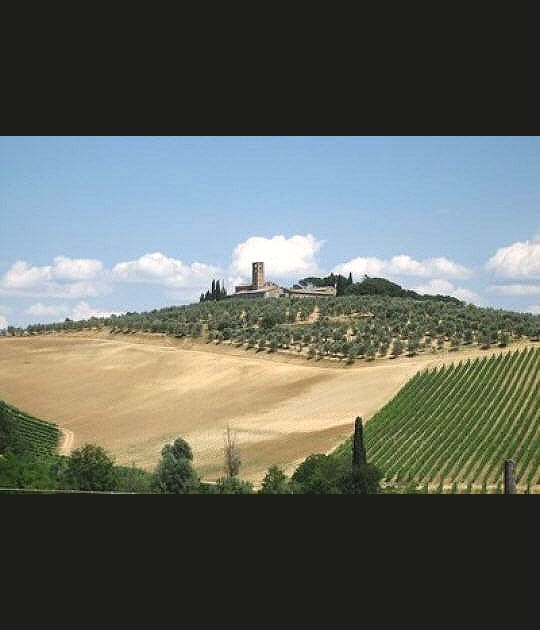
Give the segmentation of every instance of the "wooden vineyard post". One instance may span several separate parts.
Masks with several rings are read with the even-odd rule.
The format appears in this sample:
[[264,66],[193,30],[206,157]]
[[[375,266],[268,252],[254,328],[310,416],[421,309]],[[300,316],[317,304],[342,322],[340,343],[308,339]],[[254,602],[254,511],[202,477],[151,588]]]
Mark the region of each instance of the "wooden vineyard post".
[[514,474],[514,468],[515,464],[513,460],[507,459],[504,463],[504,494],[516,494],[516,486]]

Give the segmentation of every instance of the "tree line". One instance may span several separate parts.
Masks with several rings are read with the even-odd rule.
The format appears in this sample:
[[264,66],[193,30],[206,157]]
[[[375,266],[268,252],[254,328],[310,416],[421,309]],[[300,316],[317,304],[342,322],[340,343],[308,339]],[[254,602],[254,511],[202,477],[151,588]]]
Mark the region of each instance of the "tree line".
[[216,301],[224,299],[227,297],[227,292],[223,281],[220,286],[220,279],[216,280],[212,280],[211,289],[206,291],[206,293],[201,293],[200,296],[199,302],[212,301]]
[[[228,426],[224,438],[224,474],[215,484],[201,481],[193,465],[193,452],[188,442],[181,438],[164,445],[157,465],[152,472],[133,466],[119,466],[101,446],[87,444],[73,451],[69,457],[35,452],[19,436],[12,418],[0,409],[0,487],[13,489],[90,491],[165,494],[255,494],[253,484],[240,478],[242,459],[234,431]],[[270,466],[263,480],[258,494],[368,494],[381,492],[380,481],[382,475],[376,467],[368,462],[361,436],[350,460],[322,454],[311,455],[298,467],[290,478],[277,466]],[[357,418],[355,435],[362,434],[361,420]]]

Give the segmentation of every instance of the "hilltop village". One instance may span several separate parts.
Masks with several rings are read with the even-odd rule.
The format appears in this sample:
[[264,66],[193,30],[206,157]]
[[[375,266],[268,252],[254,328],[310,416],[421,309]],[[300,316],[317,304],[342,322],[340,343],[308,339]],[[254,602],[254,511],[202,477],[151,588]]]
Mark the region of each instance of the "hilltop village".
[[264,262],[252,262],[252,281],[250,285],[240,285],[235,287],[235,292],[227,297],[230,298],[264,298],[287,297],[335,297],[337,290],[335,286],[316,287],[312,285],[304,288],[298,287],[284,288],[272,282],[265,281],[264,272]]

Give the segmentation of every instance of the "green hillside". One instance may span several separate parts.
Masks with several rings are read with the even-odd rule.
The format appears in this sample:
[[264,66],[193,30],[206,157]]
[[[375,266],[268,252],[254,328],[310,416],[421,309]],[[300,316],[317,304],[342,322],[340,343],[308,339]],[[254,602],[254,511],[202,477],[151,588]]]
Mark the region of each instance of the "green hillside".
[[16,440],[18,444],[23,446],[25,452],[29,452],[37,455],[51,455],[56,454],[60,438],[60,429],[55,425],[35,418],[9,405],[0,400],[0,426],[1,432],[0,437],[3,437],[8,443],[12,440]]
[[537,339],[540,335],[540,315],[476,307],[451,299],[418,299],[377,295],[349,295],[335,298],[222,299],[183,306],[174,306],[151,311],[76,322],[69,320],[52,324],[36,324],[28,327],[26,333],[35,334],[107,327],[118,335],[141,332],[162,333],[178,338],[200,338],[213,343],[231,344],[256,351],[294,353],[307,359],[360,360],[422,352],[458,351],[461,347],[476,344],[484,348],[494,344],[504,346],[516,339]]
[[[384,407],[366,424],[365,439],[369,460],[377,465],[390,483],[422,486],[426,484],[493,487],[500,484],[503,459],[515,459],[517,484],[523,488],[540,484],[540,398],[539,394],[540,348],[524,350],[449,365],[419,373]],[[335,457],[350,457],[350,440],[336,451]]]

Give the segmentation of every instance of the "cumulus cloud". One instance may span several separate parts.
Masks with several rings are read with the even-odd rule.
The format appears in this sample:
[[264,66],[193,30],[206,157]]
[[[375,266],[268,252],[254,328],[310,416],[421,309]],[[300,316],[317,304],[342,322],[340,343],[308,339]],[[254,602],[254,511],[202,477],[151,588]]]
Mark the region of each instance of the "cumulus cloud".
[[165,286],[172,289],[185,289],[207,287],[213,278],[219,277],[222,271],[217,267],[203,263],[196,262],[189,264],[184,263],[180,260],[169,257],[159,252],[146,254],[135,260],[117,263],[112,270],[112,278],[118,282],[151,283]]
[[49,320],[54,321],[62,320],[67,317],[75,321],[84,319],[88,319],[92,317],[108,317],[113,314],[120,315],[121,313],[109,311],[105,311],[94,308],[84,301],[80,301],[75,306],[71,307],[65,304],[46,304],[39,302],[26,309],[25,313],[34,316],[36,321],[45,321]]
[[540,314],[540,305],[533,305],[528,307],[527,311],[534,314]]
[[325,241],[318,240],[311,234],[303,235],[295,235],[288,238],[283,235],[277,235],[270,238],[255,236],[249,238],[235,247],[232,258],[231,273],[244,278],[251,278],[251,263],[255,261],[265,261],[265,273],[268,278],[283,279],[293,277],[300,277],[319,272],[316,256]]
[[486,290],[492,292],[513,296],[540,295],[540,284],[509,284],[505,285],[496,285],[488,286]]
[[66,305],[47,305],[39,302],[27,308],[26,313],[32,315],[46,317],[53,317],[62,315],[67,313],[70,311]]
[[0,316],[0,330],[6,329],[8,326],[8,322],[7,318],[1,315]]
[[92,307],[88,303],[81,301],[74,307],[71,312],[70,319],[75,321],[88,319],[92,317],[100,318],[104,318],[109,317],[114,314],[115,315],[120,315],[123,313],[117,312],[105,311],[101,311]]
[[468,289],[461,287],[457,287],[447,280],[443,279],[433,279],[427,283],[414,287],[413,290],[420,294],[424,294],[437,295],[437,294],[451,296],[466,302],[478,305],[484,304],[482,298],[476,293]]
[[510,278],[519,278],[540,279],[540,235],[533,239],[522,242],[517,242],[505,247],[498,249],[496,253],[490,258],[486,264],[486,269],[501,277]]
[[73,259],[63,256],[54,257],[53,264],[53,276],[59,280],[71,281],[86,280],[96,279],[103,271],[103,266],[100,260],[92,259]]
[[10,295],[21,295],[33,297],[75,298],[88,297],[96,297],[109,292],[102,263],[94,259],[73,259],[63,256],[56,256],[51,265],[39,266],[31,266],[27,261],[16,261],[0,280],[0,293]]
[[469,269],[455,262],[444,257],[431,258],[418,261],[407,255],[396,255],[389,259],[382,259],[374,257],[358,257],[334,267],[333,272],[346,275],[351,272],[357,276],[367,275],[372,276],[384,275],[397,276],[406,276],[451,278],[462,279],[467,278],[472,274]]

